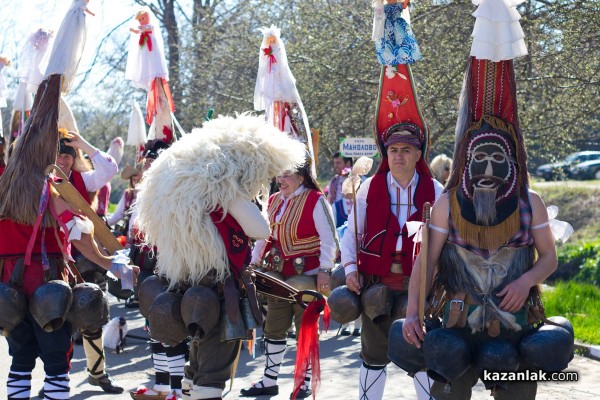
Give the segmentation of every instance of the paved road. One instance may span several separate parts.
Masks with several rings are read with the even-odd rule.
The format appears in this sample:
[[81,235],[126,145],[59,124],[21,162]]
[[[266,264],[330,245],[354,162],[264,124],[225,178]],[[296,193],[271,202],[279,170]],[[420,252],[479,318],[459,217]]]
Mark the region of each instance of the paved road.
[[[322,383],[317,396],[318,399],[357,399],[360,338],[346,337],[336,336],[337,324],[332,322],[333,328],[321,335]],[[539,387],[537,399],[547,400],[580,399],[600,399],[600,362],[577,356],[568,369],[579,373],[579,381],[567,383],[541,383]],[[152,365],[148,343],[141,340],[129,339],[124,353],[107,352],[107,363],[109,371],[127,390],[134,390],[138,385],[147,383],[151,379]],[[120,395],[107,395],[86,383],[85,357],[81,346],[76,346],[72,362],[71,381],[71,399],[115,400],[131,398],[127,393]],[[238,399],[239,390],[260,379],[264,365],[264,357],[252,359],[246,350],[242,350],[239,367],[232,391],[225,396],[226,400]],[[392,365],[388,369],[388,379],[383,399],[415,399],[412,380],[403,371]],[[295,345],[288,349],[282,368],[280,378],[280,394],[270,399],[277,400],[289,399],[293,384],[293,362],[295,355]],[[144,337],[143,320],[136,311],[124,308],[123,303],[117,304],[112,303],[111,308],[111,316],[123,316],[127,319],[130,333]],[[6,399],[6,389],[5,385],[10,359],[8,355],[6,341],[2,338],[0,342],[0,399]],[[43,380],[43,366],[39,361],[33,375],[33,395],[41,388]],[[489,394],[479,383],[475,388],[473,398],[477,400],[490,399]]]

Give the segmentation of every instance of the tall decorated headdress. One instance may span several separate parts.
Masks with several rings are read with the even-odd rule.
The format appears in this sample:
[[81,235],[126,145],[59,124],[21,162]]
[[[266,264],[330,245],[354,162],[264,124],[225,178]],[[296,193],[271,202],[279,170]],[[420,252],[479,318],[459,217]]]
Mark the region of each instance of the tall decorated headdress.
[[146,122],[150,127],[148,139],[159,139],[169,143],[175,140],[174,129],[174,116],[175,106],[168,82],[169,77],[161,30],[153,13],[148,7],[142,7],[135,14],[132,21],[130,42],[125,74],[125,78],[131,81],[133,86],[147,91]]
[[[0,178],[0,218],[7,218],[22,224],[33,225],[43,217],[44,226],[56,223],[47,208],[49,196],[49,184],[45,171],[47,166],[55,163],[59,147],[59,132],[58,128],[60,95],[71,88],[85,43],[86,31],[85,13],[89,13],[82,0],[75,0],[64,17],[51,50],[46,51],[47,59],[41,61],[40,71],[46,71],[45,78],[39,85],[31,110],[31,114],[25,123],[22,134],[16,142],[11,158],[4,173]],[[29,44],[47,47],[50,36],[49,31],[39,30],[29,38]],[[38,54],[36,52],[28,76],[34,76]]]
[[[476,18],[473,34],[473,42],[460,100],[458,121],[456,126],[454,160],[449,181],[451,216],[460,234],[470,245],[489,250],[500,246],[520,229],[520,199],[525,198],[528,184],[527,165],[527,156],[518,117],[515,76],[513,59],[527,54],[523,32],[519,23],[520,17],[516,7],[523,0],[472,0],[479,7],[473,14]],[[479,196],[494,196],[495,212],[490,216],[474,199]]]
[[44,77],[40,69],[40,64],[44,57],[48,49],[52,47],[52,43],[53,31],[43,28],[39,28],[28,36],[19,56],[17,73],[19,78],[19,84],[15,93],[10,125],[10,136],[7,144],[9,145],[12,140],[22,134],[25,122],[29,115],[33,104],[33,94]]
[[385,148],[393,143],[407,143],[417,146],[422,152],[421,158],[417,163],[416,169],[419,174],[431,176],[426,160],[428,152],[429,131],[418,101],[416,89],[410,65],[421,59],[421,53],[417,42],[411,28],[408,1],[403,1],[392,4],[384,4],[384,0],[376,0],[373,4],[375,13],[372,39],[374,40],[378,60],[382,65],[374,125],[374,132],[377,145],[382,156],[382,161],[376,173],[386,173],[390,170]]
[[[296,86],[296,81],[289,67],[285,46],[281,38],[281,30],[272,24],[269,28],[265,27],[260,28],[263,37],[259,53],[259,65],[254,94],[254,109],[259,112],[264,110],[267,122],[293,138],[305,144],[311,160],[315,160],[312,137],[306,113]],[[316,178],[315,162],[311,162],[311,174]]]

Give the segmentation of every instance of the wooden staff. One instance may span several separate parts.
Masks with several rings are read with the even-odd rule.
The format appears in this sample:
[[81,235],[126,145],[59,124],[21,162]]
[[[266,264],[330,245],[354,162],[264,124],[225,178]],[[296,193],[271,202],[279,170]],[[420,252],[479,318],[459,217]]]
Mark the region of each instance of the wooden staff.
[[430,220],[430,203],[426,202],[423,206],[423,216],[424,226],[422,227],[420,256],[421,255],[420,285],[419,290],[419,315],[420,325],[423,326],[424,324],[425,305],[426,291],[427,267],[428,239],[428,231]]
[[[351,170],[349,178],[351,181],[353,197],[353,218],[355,230],[355,234],[354,237],[355,241],[356,259],[356,266],[357,268],[355,272],[357,281],[360,286],[360,278],[358,269],[359,257],[358,236],[357,213],[357,209],[356,190],[353,179],[353,171]],[[354,164],[354,157],[353,159],[353,166]],[[361,178],[357,175],[359,179]]]
[[112,256],[116,251],[124,249],[115,237],[110,231],[104,222],[81,196],[75,187],[71,185],[67,178],[57,165],[49,165],[45,171],[45,175],[49,175],[52,171],[63,180],[59,182],[52,180],[51,185],[70,206],[90,219],[94,226],[94,237]]

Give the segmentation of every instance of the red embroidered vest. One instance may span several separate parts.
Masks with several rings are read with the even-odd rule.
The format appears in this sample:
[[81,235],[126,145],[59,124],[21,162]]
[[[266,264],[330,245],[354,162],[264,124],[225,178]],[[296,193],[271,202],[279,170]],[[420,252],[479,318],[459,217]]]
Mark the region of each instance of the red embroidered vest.
[[[413,264],[413,237],[408,237],[406,225],[400,229],[398,220],[391,210],[391,203],[387,181],[387,173],[377,173],[372,179],[367,196],[367,205],[365,217],[363,240],[360,244],[358,269],[362,272],[374,275],[387,276],[393,261],[396,248],[397,238],[402,234],[402,248],[401,252],[402,266],[404,276],[411,276]],[[414,205],[418,210],[410,216],[407,221],[421,221],[423,205],[426,202],[435,203],[435,192],[433,179],[421,173],[414,196]]]
[[220,208],[210,213],[211,220],[215,225],[224,243],[230,263],[230,268],[238,277],[244,265],[250,264],[251,254],[251,249],[249,243],[249,239],[240,225],[235,218],[228,214],[223,219],[223,212]]
[[98,200],[98,206],[96,212],[99,216],[105,216],[110,201],[110,197],[111,187],[110,182],[107,182],[98,192],[97,196]]
[[[276,224],[275,219],[284,201],[280,192],[276,193],[269,198],[268,210],[269,222],[273,232],[277,224],[277,237],[270,236],[260,258],[264,259],[275,242],[277,247],[280,248],[284,261],[284,268],[282,272],[284,276],[291,276],[297,274],[291,262],[294,257],[318,257],[320,253],[320,238],[313,219],[313,211],[322,194],[315,190],[307,190],[290,199],[280,221]],[[303,273],[319,267],[318,259],[316,264],[306,262]]]
[[88,192],[82,177],[81,173],[76,171],[71,171],[71,174],[69,178],[69,181],[77,190],[86,201],[89,204],[91,204],[91,200]]

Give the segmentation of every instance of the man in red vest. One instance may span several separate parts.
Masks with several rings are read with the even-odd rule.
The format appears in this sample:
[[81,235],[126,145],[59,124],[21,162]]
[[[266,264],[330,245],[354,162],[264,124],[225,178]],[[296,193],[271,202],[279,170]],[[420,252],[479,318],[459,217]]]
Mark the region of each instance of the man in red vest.
[[[68,177],[69,181],[93,208],[97,206],[96,194],[118,171],[117,163],[110,155],[94,147],[78,134],[70,131],[67,135],[62,134],[59,143],[59,153],[56,159],[56,163],[64,174]],[[102,332],[90,332],[84,331],[82,334],[89,375],[88,382],[95,386],[100,386],[105,392],[118,394],[123,392],[123,388],[116,384],[114,380],[105,372],[105,360],[102,342]],[[81,268],[85,265],[90,264],[82,255],[74,255],[77,267],[86,281],[94,281],[93,276],[95,271],[104,271],[99,268]],[[92,165],[93,170],[84,158],[82,152],[88,155]],[[86,272],[91,273],[90,277]]]
[[[341,260],[345,268],[346,284],[350,290],[362,295],[363,307],[362,318],[361,356],[363,363],[360,370],[359,398],[381,399],[383,395],[386,373],[389,328],[394,319],[401,318],[404,311],[399,311],[405,302],[409,279],[416,254],[412,237],[408,237],[407,222],[421,221],[424,202],[432,203],[442,194],[443,186],[433,178],[422,157],[423,136],[421,128],[411,123],[397,123],[388,128],[383,134],[382,140],[385,151],[381,165],[377,173],[362,184],[356,196],[356,205],[348,219],[348,230],[341,242]],[[365,312],[365,301],[379,302],[370,295],[385,288],[391,295],[391,312],[386,316],[372,320]],[[357,252],[355,238],[357,233],[359,247]],[[353,215],[356,211],[356,227]]]

